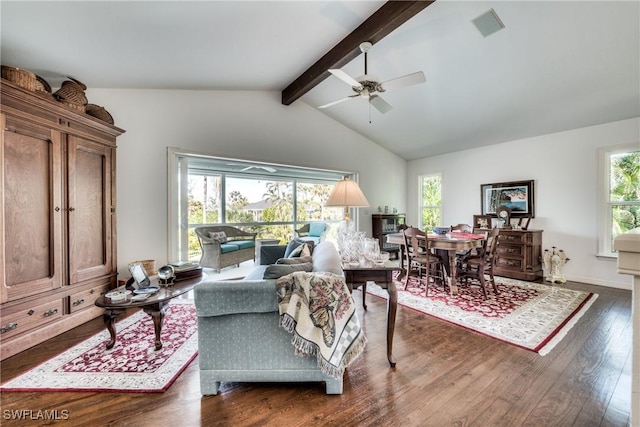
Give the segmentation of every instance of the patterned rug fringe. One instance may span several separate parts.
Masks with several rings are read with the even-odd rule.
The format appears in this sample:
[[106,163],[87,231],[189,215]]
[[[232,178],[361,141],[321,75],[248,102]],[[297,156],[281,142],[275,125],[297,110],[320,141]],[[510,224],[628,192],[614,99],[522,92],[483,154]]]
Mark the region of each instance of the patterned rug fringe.
[[595,301],[597,299],[598,295],[594,293],[594,297],[589,299],[571,319],[537,352],[542,356],[547,355],[567,334],[577,323],[579,320],[587,311]]

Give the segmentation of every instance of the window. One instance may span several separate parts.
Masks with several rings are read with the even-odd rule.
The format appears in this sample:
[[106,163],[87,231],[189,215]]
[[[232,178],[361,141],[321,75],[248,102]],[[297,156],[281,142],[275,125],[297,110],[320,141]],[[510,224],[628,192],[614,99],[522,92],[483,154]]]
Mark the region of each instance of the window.
[[420,176],[420,184],[421,226],[420,224],[421,229],[426,230],[430,229],[441,224],[442,208],[442,196],[441,192],[442,184],[441,174],[435,174]]
[[285,242],[292,238],[295,229],[310,221],[321,221],[338,225],[343,216],[342,208],[323,207],[336,182],[352,173],[245,161],[178,152],[174,149],[169,149],[169,221],[170,259],[177,261],[197,261],[200,257],[200,247],[194,231],[195,227],[206,224],[226,224],[238,227],[244,230],[258,233],[258,238],[275,238]]
[[600,170],[601,188],[599,253],[603,256],[616,256],[613,246],[615,237],[632,229],[640,226],[640,150],[637,149],[637,144],[618,147],[607,147],[600,150]]

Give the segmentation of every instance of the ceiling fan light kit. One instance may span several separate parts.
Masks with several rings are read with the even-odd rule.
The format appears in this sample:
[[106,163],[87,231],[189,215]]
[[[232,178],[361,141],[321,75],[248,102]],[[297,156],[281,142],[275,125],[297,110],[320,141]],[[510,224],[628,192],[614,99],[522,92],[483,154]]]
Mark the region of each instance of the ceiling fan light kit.
[[328,69],[330,73],[344,82],[350,85],[355,94],[320,106],[318,108],[327,108],[347,100],[353,99],[361,97],[368,99],[369,103],[381,113],[385,113],[391,110],[393,107],[381,98],[377,93],[381,93],[386,91],[417,84],[424,83],[426,79],[422,71],[413,73],[382,82],[376,76],[368,74],[368,70],[367,55],[372,46],[371,42],[362,42],[359,47],[364,56],[364,74],[356,79],[353,78],[340,69]]

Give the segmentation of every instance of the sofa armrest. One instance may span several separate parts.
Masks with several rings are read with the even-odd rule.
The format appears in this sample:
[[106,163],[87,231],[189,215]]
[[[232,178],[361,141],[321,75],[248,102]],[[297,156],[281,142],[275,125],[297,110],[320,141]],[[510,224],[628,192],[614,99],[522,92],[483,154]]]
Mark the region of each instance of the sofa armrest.
[[260,247],[260,265],[266,265],[275,264],[278,259],[283,258],[287,247],[287,245],[264,245]]
[[249,281],[239,280],[232,280],[228,281],[209,281],[198,284],[194,289],[194,299],[197,316],[202,317],[221,316],[230,314],[247,313],[264,313],[278,311],[278,303],[276,291],[275,280],[253,280]]
[[212,244],[216,246],[220,247],[221,243],[220,240],[202,235],[198,235],[198,237],[203,244]]

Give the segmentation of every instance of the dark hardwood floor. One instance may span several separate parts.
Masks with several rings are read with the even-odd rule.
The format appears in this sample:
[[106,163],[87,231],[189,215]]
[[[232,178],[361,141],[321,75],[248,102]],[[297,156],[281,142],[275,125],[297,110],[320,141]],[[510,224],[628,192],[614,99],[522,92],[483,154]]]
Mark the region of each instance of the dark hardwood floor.
[[[366,351],[345,373],[344,395],[326,395],[322,384],[255,384],[223,383],[220,395],[203,397],[199,393],[198,358],[194,360],[167,392],[160,394],[54,392],[46,393],[2,393],[0,400],[2,411],[1,426],[30,426],[48,424],[42,421],[8,419],[11,410],[47,410],[68,411],[68,420],[56,421],[58,425],[89,426],[315,426],[625,426],[629,424],[631,377],[631,292],[576,283],[566,283],[566,287],[598,293],[599,297],[563,340],[548,355],[543,356],[479,335],[400,307],[398,311],[394,350],[398,362],[395,370],[388,367],[385,350],[386,302],[374,297],[367,298],[368,311],[362,314],[360,290],[353,293],[369,343]],[[104,327],[101,319],[96,319],[2,362],[1,381],[5,381],[92,335]]]

